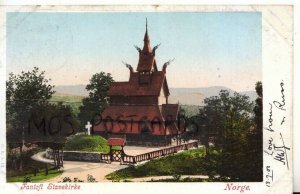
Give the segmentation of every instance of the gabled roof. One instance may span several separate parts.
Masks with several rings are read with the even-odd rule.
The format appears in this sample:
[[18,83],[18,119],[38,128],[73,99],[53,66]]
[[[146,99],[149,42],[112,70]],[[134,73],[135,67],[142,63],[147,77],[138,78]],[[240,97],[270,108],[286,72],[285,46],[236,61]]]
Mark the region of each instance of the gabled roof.
[[[179,131],[176,122],[178,111],[178,104],[167,104],[163,105],[111,105],[105,108],[102,114],[102,124],[94,126],[94,131],[105,131],[104,123],[110,123],[109,129],[111,127],[113,128],[109,131],[112,133],[120,133],[120,127],[123,128],[124,121],[126,124],[126,131],[123,131],[124,134],[128,133],[137,134],[141,133],[140,128],[143,121],[147,120],[150,128],[158,126],[156,125],[160,125],[160,129],[152,130],[152,135],[164,135],[175,134]],[[166,117],[164,115],[173,115],[173,120],[166,125]],[[113,124],[110,122],[115,122]]]
[[108,116],[114,120],[121,119],[118,117],[122,117],[120,118],[130,121],[132,117],[133,119],[138,121],[142,119],[142,117],[147,116],[151,121],[154,117],[158,117],[163,121],[164,121],[163,117],[158,105],[113,105],[106,107],[102,114],[102,118],[104,119]]
[[109,138],[108,141],[108,145],[113,146],[124,146],[126,142],[125,139],[119,138]]
[[139,82],[139,72],[137,72],[131,73],[130,77],[129,82],[115,82],[111,83],[110,90],[109,88],[108,95],[111,96],[159,96],[161,89],[164,83],[165,85],[167,94],[169,94],[169,92],[168,87],[166,81],[165,73],[161,71],[155,71],[157,72],[153,72],[151,76],[151,80],[150,84],[146,85],[140,85]]

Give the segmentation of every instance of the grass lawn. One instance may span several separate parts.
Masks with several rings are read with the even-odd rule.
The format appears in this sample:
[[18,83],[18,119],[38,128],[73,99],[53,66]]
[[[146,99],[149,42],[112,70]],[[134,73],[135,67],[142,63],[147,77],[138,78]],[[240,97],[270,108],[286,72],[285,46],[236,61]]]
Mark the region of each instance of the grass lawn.
[[31,174],[22,175],[16,176],[8,176],[7,178],[7,182],[22,182],[24,181],[24,177],[26,176],[30,178],[31,182],[43,182],[47,180],[62,174],[63,171],[52,168],[53,169],[49,169],[47,177],[45,174],[45,170],[39,170],[41,171],[37,173],[35,177],[33,173]]
[[133,178],[154,176],[175,175],[207,175],[207,171],[205,166],[207,166],[207,162],[205,159],[205,152],[204,148],[195,149],[186,151],[172,155],[157,159],[149,161],[143,164],[135,166],[131,166],[127,168],[116,171],[107,175],[106,174],[106,178],[113,181],[119,181]]
[[96,135],[92,136],[84,135],[78,135],[70,138],[66,143],[64,149],[68,151],[84,151],[97,152],[108,153],[109,151],[109,147],[106,139],[100,136]]

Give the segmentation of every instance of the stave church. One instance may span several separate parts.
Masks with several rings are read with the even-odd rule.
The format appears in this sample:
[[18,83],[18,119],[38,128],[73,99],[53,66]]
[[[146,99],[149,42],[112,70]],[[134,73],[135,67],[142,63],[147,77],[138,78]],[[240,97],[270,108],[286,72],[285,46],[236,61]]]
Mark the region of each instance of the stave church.
[[147,21],[146,23],[146,31],[144,37],[144,44],[142,49],[136,46],[139,57],[138,63],[135,72],[131,65],[125,64],[130,72],[129,80],[125,82],[114,82],[112,83],[108,92],[108,103],[101,115],[102,121],[100,124],[93,126],[94,134],[98,134],[107,138],[114,136],[122,136],[126,138],[126,144],[132,145],[166,146],[171,144],[173,138],[175,138],[180,132],[178,125],[179,104],[170,104],[168,100],[170,93],[167,80],[167,67],[171,61],[166,62],[159,71],[155,58],[157,46],[151,48],[150,39],[148,32]]

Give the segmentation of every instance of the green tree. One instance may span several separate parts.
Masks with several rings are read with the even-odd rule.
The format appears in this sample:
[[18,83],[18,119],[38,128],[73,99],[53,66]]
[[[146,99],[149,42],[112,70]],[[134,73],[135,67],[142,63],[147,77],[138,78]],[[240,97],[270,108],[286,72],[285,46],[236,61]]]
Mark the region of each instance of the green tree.
[[263,141],[262,132],[262,120],[263,108],[262,99],[263,95],[262,90],[262,82],[257,82],[255,88],[258,96],[255,102],[255,106],[253,110],[254,113],[253,124],[244,134],[245,139],[243,144],[241,144],[241,152],[239,162],[241,163],[240,168],[243,170],[238,175],[238,180],[245,181],[263,181],[263,148],[262,139]]
[[7,119],[7,138],[8,142],[21,142],[22,135],[25,128],[26,127],[32,111],[42,104],[47,103],[47,102],[55,91],[53,90],[54,86],[48,83],[50,80],[45,77],[45,71],[40,72],[38,68],[34,67],[32,71],[24,72],[23,70],[20,75],[15,75],[12,73],[10,73],[8,81],[6,83],[6,97]]
[[263,121],[262,123],[263,106],[263,94],[262,81],[261,83],[260,81],[256,83],[255,89],[258,96],[255,102],[256,102],[255,109],[254,107],[255,118],[256,128],[258,133],[262,133],[262,129]]
[[25,134],[28,135],[27,140],[33,142],[42,148],[51,148],[53,152],[54,165],[59,168],[62,164],[62,150],[64,146],[68,136],[73,134],[77,131],[79,123],[76,118],[75,120],[75,115],[70,105],[64,105],[60,102],[56,104],[45,103],[37,108],[32,112],[29,124],[29,130],[31,131]]
[[[9,77],[6,83],[6,105],[7,141],[9,149],[19,147],[21,156],[19,166],[19,170],[22,171],[23,169],[23,156],[24,156],[22,148],[23,146],[23,140],[25,140],[25,130],[28,126],[28,122],[30,118],[33,111],[42,104],[47,103],[47,100],[49,100],[54,92],[53,90],[54,86],[49,84],[50,79],[45,79],[45,72],[43,71],[40,72],[38,68],[34,66],[33,70],[26,72],[22,71],[21,73],[17,75],[10,73]],[[27,143],[29,141],[24,141]]]
[[232,95],[227,91],[221,91],[218,96],[209,97],[204,100],[205,106],[200,111],[198,117],[197,115],[198,121],[202,125],[207,137],[215,137],[214,148],[218,154],[209,155],[207,158],[212,161],[209,163],[215,165],[210,167],[212,172],[211,176],[219,175],[218,180],[247,181],[248,177],[244,174],[249,171],[247,170],[249,161],[247,154],[249,144],[248,134],[254,126],[253,119],[253,108],[254,104],[250,101],[248,96],[242,95],[235,93]]
[[[20,147],[20,155],[23,156],[22,151],[23,140],[27,144],[36,144],[42,147],[50,147],[55,150],[61,149],[64,144],[66,137],[74,133],[78,127],[72,108],[61,103],[55,104],[50,104],[49,101],[55,91],[53,90],[54,86],[49,83],[50,79],[45,78],[45,71],[40,72],[38,68],[34,66],[33,70],[26,72],[22,72],[18,76],[11,73],[7,82],[6,83],[7,129],[7,137],[8,147],[12,148],[16,147]],[[22,156],[19,169],[22,170]]]
[[48,144],[63,144],[65,141],[67,136],[74,134],[77,130],[79,125],[77,121],[70,105],[65,105],[64,106],[62,102],[58,102],[60,103],[54,104],[46,103],[41,105],[33,110],[29,119],[28,126],[28,131],[25,135],[26,139],[31,142],[39,143],[41,146],[44,142],[46,146]]
[[90,82],[86,87],[86,89],[89,93],[89,96],[83,99],[83,105],[79,108],[80,112],[79,111],[80,127],[82,128],[84,127],[87,121],[88,121],[92,122],[93,118],[96,114],[101,114],[104,109],[107,100],[108,91],[111,83],[114,81],[110,73],[108,73],[101,72],[95,74],[91,77]]
[[245,174],[247,180],[254,181],[262,181],[263,179],[263,119],[263,91],[262,84],[261,82],[257,82],[255,87],[258,98],[255,100],[254,115],[255,113],[254,118],[255,126],[251,128],[251,130],[247,132],[247,137],[248,143],[246,148],[247,150],[247,157],[248,161],[252,161],[247,163],[248,165],[247,170],[249,171]]

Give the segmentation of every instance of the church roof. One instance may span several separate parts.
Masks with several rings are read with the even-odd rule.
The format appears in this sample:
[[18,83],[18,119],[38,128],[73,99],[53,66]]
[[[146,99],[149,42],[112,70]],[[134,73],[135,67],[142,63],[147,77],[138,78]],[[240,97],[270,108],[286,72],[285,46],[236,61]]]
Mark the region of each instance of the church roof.
[[124,146],[126,142],[125,139],[119,138],[109,138],[108,140],[108,144],[111,146]]
[[[137,123],[131,127],[130,133],[140,133],[138,128],[139,126],[138,122],[140,122],[147,119],[150,123],[159,121],[165,130],[160,130],[153,132],[157,135],[175,134],[178,129],[176,125],[176,122],[179,106],[178,104],[167,104],[163,105],[111,105],[105,108],[102,114],[102,118],[104,119],[109,117],[112,121],[118,122],[122,121]],[[172,122],[166,126],[164,125],[166,120],[166,115],[173,115],[173,122]],[[117,125],[113,125],[114,128],[120,127]],[[113,134],[114,133],[115,129],[112,129]],[[97,125],[95,129],[97,132]]]
[[139,59],[136,71],[142,72],[140,71],[145,71],[149,72],[154,69],[156,72],[157,70],[157,68],[155,60],[155,55],[151,47],[150,42],[150,38],[148,33],[147,22],[146,23],[146,31],[144,37],[144,44],[143,49],[139,51]]
[[153,67],[157,69],[155,60],[155,56],[150,53],[148,53],[140,52],[139,56],[139,60],[138,62],[137,69],[135,70],[140,71],[151,71]]
[[[109,90],[107,95],[112,96],[159,96],[161,89],[162,88],[164,83],[167,85],[166,79],[165,77],[165,73],[161,71],[157,71],[152,73],[151,80],[150,84],[146,85],[140,85],[139,82],[139,73],[137,72],[131,73],[130,77],[129,82],[112,82]],[[168,88],[169,87],[165,87],[167,88],[167,93],[169,93]]]
[[155,117],[158,117],[162,119],[162,115],[159,109],[158,105],[113,105],[106,107],[106,108],[102,114],[103,119],[104,118],[108,116],[115,120],[120,116],[122,116],[122,118],[127,118],[128,122],[131,119],[130,116],[135,116],[133,117],[135,120],[139,120],[143,117],[146,116],[151,119]]

